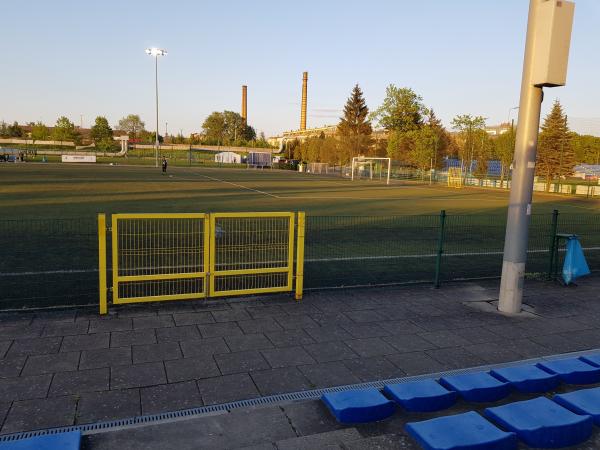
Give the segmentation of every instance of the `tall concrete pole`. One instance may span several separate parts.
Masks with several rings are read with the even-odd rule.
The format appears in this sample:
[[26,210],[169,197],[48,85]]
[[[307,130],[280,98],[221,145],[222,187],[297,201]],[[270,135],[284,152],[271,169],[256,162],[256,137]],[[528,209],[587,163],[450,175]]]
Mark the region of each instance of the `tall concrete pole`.
[[247,86],[243,84],[242,89],[242,96],[241,115],[245,126],[247,123]]
[[158,88],[158,54],[155,57],[155,90],[156,112],[156,124],[155,147],[155,167],[158,167],[159,140],[159,111]]
[[[543,97],[542,86],[555,86],[564,85],[572,20],[573,3],[565,1],[530,0],[529,14],[522,80],[511,189],[509,203],[498,310],[507,313],[517,313],[521,310],[531,208],[541,108]],[[569,24],[569,15],[557,10],[564,7],[572,11]]]
[[300,130],[306,130],[307,114],[307,90],[308,72],[303,72],[302,91],[301,114],[300,126]]

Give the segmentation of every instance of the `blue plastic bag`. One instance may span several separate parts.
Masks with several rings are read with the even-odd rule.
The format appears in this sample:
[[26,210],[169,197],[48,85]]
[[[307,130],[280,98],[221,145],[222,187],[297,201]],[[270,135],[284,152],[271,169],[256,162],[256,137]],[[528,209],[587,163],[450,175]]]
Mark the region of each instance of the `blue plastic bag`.
[[588,266],[580,244],[577,237],[573,236],[568,239],[566,247],[566,254],[564,262],[562,277],[566,285],[570,284],[577,278],[591,273]]

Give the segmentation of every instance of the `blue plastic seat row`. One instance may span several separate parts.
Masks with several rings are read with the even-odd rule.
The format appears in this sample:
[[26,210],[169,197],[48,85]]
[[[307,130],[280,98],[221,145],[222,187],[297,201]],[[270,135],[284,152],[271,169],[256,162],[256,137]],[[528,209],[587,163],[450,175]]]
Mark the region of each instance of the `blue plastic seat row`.
[[3,442],[0,443],[0,450],[79,450],[81,442],[81,431],[75,431],[52,434],[44,435],[18,440]]
[[407,424],[406,430],[425,450],[474,450],[485,449],[510,450],[518,448],[517,437],[530,447],[545,448],[556,448],[577,445],[587,440],[593,432],[593,423],[600,425],[600,388],[594,388],[554,396],[553,400],[543,397],[508,404],[496,407],[486,408],[484,412],[485,418],[473,411],[466,413]]

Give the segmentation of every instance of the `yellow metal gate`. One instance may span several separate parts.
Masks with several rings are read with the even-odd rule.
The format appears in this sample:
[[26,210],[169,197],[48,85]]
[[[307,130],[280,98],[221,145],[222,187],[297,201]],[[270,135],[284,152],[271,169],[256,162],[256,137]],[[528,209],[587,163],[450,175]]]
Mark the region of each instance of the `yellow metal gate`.
[[[176,300],[291,291],[294,283],[294,251],[296,225],[294,212],[264,213],[114,214],[111,219],[112,283],[112,303],[116,304]],[[99,214],[100,314],[107,313],[106,258],[106,237],[105,214]],[[296,264],[296,300],[302,297],[304,239],[304,213],[298,213]]]

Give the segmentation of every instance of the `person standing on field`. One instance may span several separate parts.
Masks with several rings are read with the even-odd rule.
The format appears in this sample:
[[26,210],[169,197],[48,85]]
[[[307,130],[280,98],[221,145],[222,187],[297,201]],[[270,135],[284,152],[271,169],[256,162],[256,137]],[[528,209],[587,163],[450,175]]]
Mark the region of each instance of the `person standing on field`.
[[166,159],[163,155],[162,162],[162,173],[165,174],[166,174],[167,170],[167,166],[168,164]]

